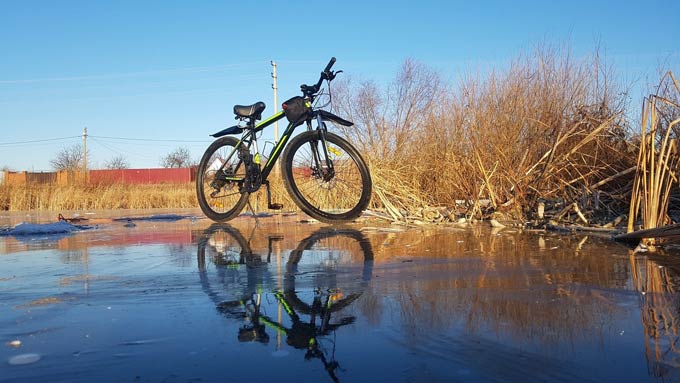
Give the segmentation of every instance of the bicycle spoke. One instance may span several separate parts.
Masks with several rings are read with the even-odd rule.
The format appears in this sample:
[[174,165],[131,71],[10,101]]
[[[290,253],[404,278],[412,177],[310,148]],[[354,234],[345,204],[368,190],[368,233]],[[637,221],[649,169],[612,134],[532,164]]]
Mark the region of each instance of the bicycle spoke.
[[199,199],[199,204],[206,215],[215,221],[223,221],[231,218],[239,213],[245,203],[245,198],[241,191],[241,182],[236,180],[245,178],[244,168],[235,154],[235,147],[239,141],[231,137],[223,137],[213,143],[208,149],[204,155],[199,166],[197,177],[197,191]]
[[[360,171],[358,162],[347,152],[346,143],[334,135],[330,134],[326,151],[322,145],[321,141],[314,137],[314,133],[310,133],[304,142],[295,148],[289,171],[294,185],[293,193],[300,197],[313,211],[318,211],[331,216],[341,216],[365,202],[364,185],[368,176],[367,171],[365,175]],[[314,157],[315,151],[320,156],[317,161]],[[328,166],[332,164],[332,171]],[[330,164],[326,163],[330,159]]]

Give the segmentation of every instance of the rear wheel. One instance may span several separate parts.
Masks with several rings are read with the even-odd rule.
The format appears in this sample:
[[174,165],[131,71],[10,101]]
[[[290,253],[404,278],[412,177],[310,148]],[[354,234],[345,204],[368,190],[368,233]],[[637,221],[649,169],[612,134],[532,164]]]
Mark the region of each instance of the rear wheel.
[[285,187],[297,205],[307,214],[321,221],[332,223],[350,221],[360,216],[369,204],[372,191],[372,185],[368,167],[356,149],[344,139],[330,132],[326,132],[325,148],[320,138],[321,132],[317,130],[302,133],[291,140],[283,156],[284,160],[283,172]]
[[199,164],[196,179],[196,189],[199,205],[204,214],[212,220],[220,222],[229,220],[237,216],[244,207],[248,200],[249,192],[240,193],[245,175],[245,167],[239,159],[237,147],[241,142],[234,137],[221,137],[213,142],[205,152]]

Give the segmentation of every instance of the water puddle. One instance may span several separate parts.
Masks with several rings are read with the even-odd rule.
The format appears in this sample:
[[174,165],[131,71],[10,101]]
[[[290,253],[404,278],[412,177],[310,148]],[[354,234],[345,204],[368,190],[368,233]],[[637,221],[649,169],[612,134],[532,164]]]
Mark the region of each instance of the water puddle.
[[179,214],[178,219],[140,220],[126,228],[127,219],[101,221],[95,230],[80,231],[67,236],[0,237],[0,381],[214,381],[417,382],[421,381],[520,382],[663,382],[680,380],[679,326],[680,322],[680,261],[675,254],[632,254],[632,250],[603,237],[521,232],[513,229],[495,230],[485,226],[402,229],[374,224],[337,227],[301,222],[298,216],[240,217],[229,226]]

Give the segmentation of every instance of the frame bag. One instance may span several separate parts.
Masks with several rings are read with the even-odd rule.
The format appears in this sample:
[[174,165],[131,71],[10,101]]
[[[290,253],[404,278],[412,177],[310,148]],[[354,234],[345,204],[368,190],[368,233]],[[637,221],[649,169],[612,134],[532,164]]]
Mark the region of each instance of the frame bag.
[[311,112],[311,104],[301,96],[296,96],[286,101],[282,104],[282,108],[289,122],[293,123],[297,126],[306,120],[310,116]]

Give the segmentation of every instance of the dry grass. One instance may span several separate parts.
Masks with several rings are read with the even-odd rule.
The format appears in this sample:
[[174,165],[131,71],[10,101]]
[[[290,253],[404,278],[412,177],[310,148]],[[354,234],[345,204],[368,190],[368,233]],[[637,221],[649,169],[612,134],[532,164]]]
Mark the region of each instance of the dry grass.
[[680,96],[680,87],[672,73],[668,72],[662,79],[657,94],[651,96],[645,100],[643,108],[637,169],[631,200],[628,227],[629,232],[634,231],[634,225],[638,217],[642,217],[642,229],[652,229],[672,223],[667,214],[673,185],[678,182],[676,174],[679,162],[676,127],[680,122],[680,104],[678,100]]
[[[507,71],[491,73],[484,81],[470,75],[457,86],[448,86],[434,71],[408,60],[392,86],[384,93],[369,81],[357,85],[350,81],[342,86],[336,99],[341,113],[354,121],[356,126],[342,131],[370,160],[376,191],[374,201],[386,207],[390,203],[410,211],[428,205],[452,207],[465,200],[469,215],[484,216],[499,210],[515,218],[528,218],[541,199],[563,200],[566,205],[577,201],[583,211],[589,215],[592,201],[598,197],[598,202],[620,200],[621,188],[632,178],[626,170],[635,165],[628,151],[623,113],[625,100],[612,81],[608,68],[602,66],[596,54],[585,60],[575,61],[567,51],[542,49],[532,56],[516,60]],[[489,200],[489,208],[480,210],[478,200]]]
[[51,211],[93,209],[138,209],[161,208],[188,208],[197,207],[195,191],[195,186],[191,184],[130,185],[105,185],[97,186],[84,184],[67,186],[45,185],[0,185],[0,210],[20,211],[25,210],[47,210]]
[[[51,211],[95,209],[140,209],[163,208],[194,208],[198,206],[194,183],[180,184],[130,185],[115,184],[111,185],[106,184],[98,185],[76,184],[68,186],[63,186],[44,184],[22,185],[0,185],[0,210],[20,211],[31,210],[42,210]],[[272,202],[284,204],[284,211],[298,211],[297,207],[285,190],[281,176],[273,173],[269,179],[271,186]],[[258,192],[251,196],[250,201],[252,207],[256,213],[268,211],[265,187],[263,186]]]

